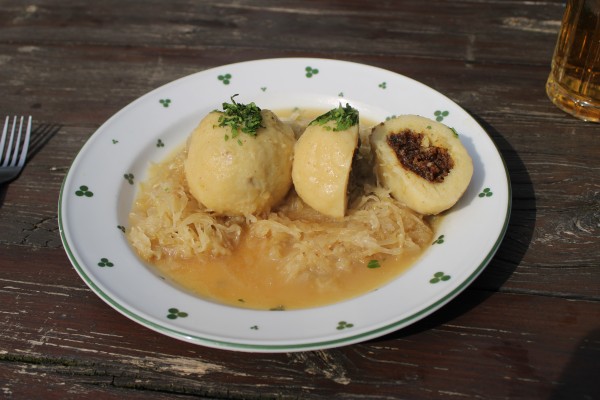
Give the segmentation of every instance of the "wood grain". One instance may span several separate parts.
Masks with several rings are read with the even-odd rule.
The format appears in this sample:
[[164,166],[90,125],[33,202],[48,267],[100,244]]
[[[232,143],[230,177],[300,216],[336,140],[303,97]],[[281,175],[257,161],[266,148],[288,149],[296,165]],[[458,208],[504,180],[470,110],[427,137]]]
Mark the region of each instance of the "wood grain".
[[[549,102],[543,90],[564,6],[563,1],[469,0],[421,2],[416,0],[371,2],[355,0],[295,1],[138,0],[93,2],[44,0],[28,3],[12,0],[0,0],[0,113],[34,115],[34,148],[19,179],[0,189],[0,397],[21,399],[138,398],[200,398],[495,399],[600,399],[600,387],[595,376],[600,366],[600,234],[600,130],[597,124],[584,123],[562,113]],[[81,147],[106,119],[138,97],[167,82],[215,66],[254,59],[303,56],[340,59],[368,64],[404,74],[440,91],[465,108],[490,134],[506,162],[512,185],[512,212],[506,237],[488,267],[468,289],[440,310],[411,326],[370,342],[323,351],[274,354],[249,354],[211,349],[168,338],[134,323],[109,307],[90,291],[71,266],[60,241],[56,208],[62,181]]]

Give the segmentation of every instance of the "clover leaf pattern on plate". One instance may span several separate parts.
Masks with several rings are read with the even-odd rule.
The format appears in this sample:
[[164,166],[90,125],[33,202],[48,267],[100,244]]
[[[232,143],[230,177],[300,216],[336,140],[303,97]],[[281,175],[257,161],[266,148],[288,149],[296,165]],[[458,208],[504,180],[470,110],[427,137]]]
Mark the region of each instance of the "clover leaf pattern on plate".
[[105,258],[101,258],[97,265],[100,267],[113,267],[114,265],[109,259]]
[[342,320],[343,321],[339,321],[337,326],[336,328],[337,330],[341,330],[350,328],[354,327],[354,324],[350,323],[347,322]]
[[184,318],[188,317],[188,313],[183,311],[181,311],[177,308],[176,308],[172,307],[174,308],[169,308],[168,311],[167,318],[170,319]]
[[443,119],[449,115],[449,111],[443,110],[445,111],[437,110],[434,113],[434,114],[436,121],[440,122],[444,120]]
[[493,196],[493,193],[489,187],[485,187],[478,195],[478,197],[482,198],[489,197]]
[[435,284],[442,281],[447,281],[451,279],[451,276],[444,273],[445,272],[439,271],[441,272],[437,272],[432,276],[434,277],[429,280],[429,283],[434,284]]
[[134,175],[131,173],[127,173],[123,175],[124,179],[127,180],[130,185],[133,185],[134,183]]
[[232,76],[230,73],[226,73],[222,75],[218,75],[217,79],[220,81],[225,85],[229,85],[231,81],[232,77]]
[[305,69],[305,76],[308,78],[310,78],[319,73],[319,70],[310,66],[307,66]]
[[81,197],[91,197],[95,194],[90,190],[89,191],[89,187],[85,185],[81,185],[78,190],[75,191],[75,195]]

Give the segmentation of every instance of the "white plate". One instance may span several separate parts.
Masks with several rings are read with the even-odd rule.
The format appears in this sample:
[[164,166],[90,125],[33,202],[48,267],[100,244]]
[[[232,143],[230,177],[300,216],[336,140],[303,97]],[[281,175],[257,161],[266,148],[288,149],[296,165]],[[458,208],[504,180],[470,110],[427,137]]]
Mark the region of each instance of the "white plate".
[[[451,100],[427,86],[399,74],[366,65],[325,59],[292,58],[250,61],[209,69],[169,83],[139,98],[113,116],[96,131],[78,154],[63,183],[59,201],[59,224],[64,247],[75,269],[90,288],[113,308],[144,326],[171,337],[211,347],[244,351],[275,352],[321,349],[351,344],[380,336],[411,324],[436,310],[460,293],[481,273],[499,246],[508,224],[511,200],[509,179],[502,159],[491,139],[471,116]],[[230,307],[203,300],[168,284],[137,258],[123,234],[138,182],[144,179],[150,162],[162,160],[170,151],[180,145],[202,117],[238,92],[240,96],[235,100],[245,103],[253,101],[262,108],[277,109],[300,107],[328,109],[347,102],[359,109],[361,116],[380,122],[393,115],[416,114],[438,120],[455,129],[474,160],[474,176],[463,198],[443,220],[436,234],[436,240],[411,269],[380,289],[350,300],[327,306],[295,311],[258,311]]]

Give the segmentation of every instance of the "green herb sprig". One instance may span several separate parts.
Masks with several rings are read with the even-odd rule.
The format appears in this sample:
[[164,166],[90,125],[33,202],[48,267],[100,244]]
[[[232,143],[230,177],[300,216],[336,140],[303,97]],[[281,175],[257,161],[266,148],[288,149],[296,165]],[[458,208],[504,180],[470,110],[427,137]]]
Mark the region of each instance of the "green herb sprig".
[[[261,110],[254,102],[247,104],[237,103],[233,98],[239,95],[237,94],[231,96],[231,103],[222,103],[223,111],[218,121],[220,127],[231,127],[231,138],[235,138],[242,132],[252,136],[256,136],[259,128],[263,127],[262,124],[262,119]],[[229,140],[229,136],[225,134],[225,140]],[[237,143],[241,143],[239,138]]]
[[357,124],[359,120],[359,111],[348,104],[344,107],[342,107],[341,102],[339,106],[314,119],[309,125],[324,125],[330,121],[334,121],[336,126],[332,129],[329,125],[323,128],[327,130],[344,131]]

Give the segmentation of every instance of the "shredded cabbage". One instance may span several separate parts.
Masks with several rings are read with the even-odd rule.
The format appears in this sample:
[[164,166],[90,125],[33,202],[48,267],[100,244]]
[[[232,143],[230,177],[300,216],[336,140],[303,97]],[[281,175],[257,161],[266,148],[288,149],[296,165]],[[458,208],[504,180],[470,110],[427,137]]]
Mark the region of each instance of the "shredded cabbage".
[[327,275],[333,270],[345,270],[358,263],[365,265],[369,260],[399,255],[406,251],[417,251],[430,241],[432,232],[421,216],[417,215],[394,200],[387,190],[375,186],[365,185],[364,194],[356,199],[349,209],[348,215],[341,220],[329,219],[315,212],[307,206],[292,192],[286,204],[276,213],[271,213],[267,218],[258,220],[249,226],[249,234],[269,240],[273,243],[270,257],[281,259],[283,267],[291,278],[306,274]]

